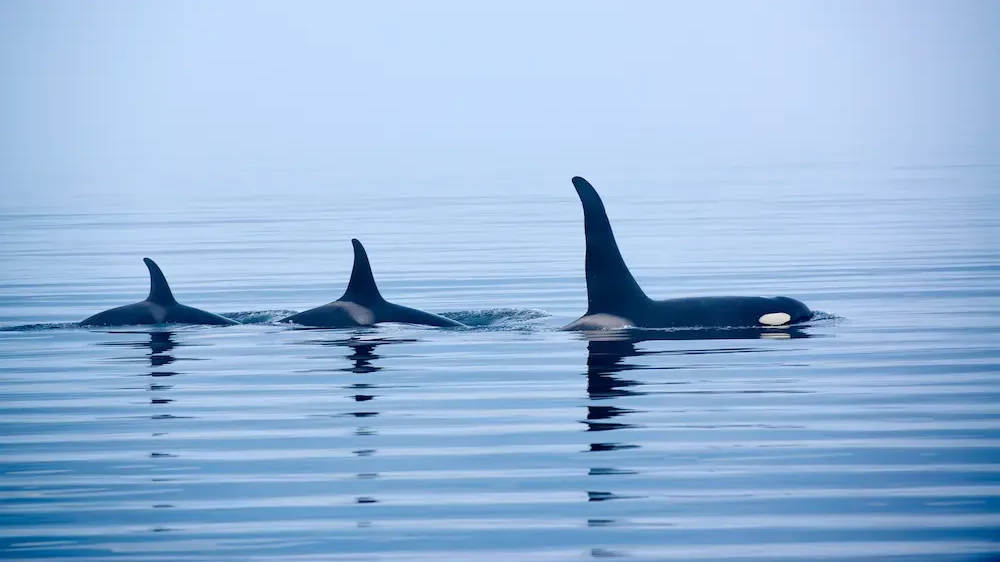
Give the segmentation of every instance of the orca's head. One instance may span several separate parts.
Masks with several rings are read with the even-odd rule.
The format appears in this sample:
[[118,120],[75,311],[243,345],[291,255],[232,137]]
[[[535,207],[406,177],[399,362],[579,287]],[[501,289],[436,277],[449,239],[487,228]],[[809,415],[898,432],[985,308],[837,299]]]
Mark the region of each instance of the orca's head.
[[805,322],[813,318],[814,314],[804,303],[795,299],[788,297],[779,296],[774,298],[780,305],[781,311],[786,313],[791,317],[788,323],[793,324]]

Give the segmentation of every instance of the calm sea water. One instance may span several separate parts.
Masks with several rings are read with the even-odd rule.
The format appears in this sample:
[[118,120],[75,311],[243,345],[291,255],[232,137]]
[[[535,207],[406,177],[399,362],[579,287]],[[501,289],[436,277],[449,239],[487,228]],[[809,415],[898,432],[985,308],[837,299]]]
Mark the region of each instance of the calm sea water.
[[[212,191],[174,197],[78,195],[38,203],[4,201],[0,207],[0,558],[107,560],[576,560],[621,556],[634,560],[988,560],[1000,551],[1000,167],[873,167],[838,165],[694,170],[669,180],[590,178],[602,193],[626,259],[649,295],[782,294],[798,298],[825,314],[794,337],[748,338],[710,333],[589,338],[555,330],[584,311],[582,211],[569,181],[438,186],[363,185]],[[351,268],[351,236],[366,243],[382,293],[396,302],[454,316],[477,327],[462,331],[395,326],[358,330],[296,330],[272,320],[340,297]],[[232,328],[80,329],[71,324],[102,309],[143,299],[149,286],[141,257],[157,259],[180,301],[249,322]]]

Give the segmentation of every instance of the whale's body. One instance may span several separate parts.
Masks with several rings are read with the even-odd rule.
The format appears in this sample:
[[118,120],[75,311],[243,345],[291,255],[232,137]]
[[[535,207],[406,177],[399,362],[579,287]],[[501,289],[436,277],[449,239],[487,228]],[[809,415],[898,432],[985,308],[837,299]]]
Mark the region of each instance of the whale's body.
[[588,308],[585,315],[563,328],[570,330],[614,329],[624,327],[653,328],[735,328],[788,326],[808,320],[813,316],[812,311],[800,301],[786,297],[732,296],[689,297],[664,300],[655,300],[648,297],[635,280],[622,258],[602,201],[594,188],[582,177],[574,177],[572,181],[582,203],[585,221],[586,255],[585,265],[588,295]]
[[94,315],[80,322],[80,326],[115,326],[169,324],[173,323],[213,325],[232,325],[238,322],[206,311],[178,303],[172,294],[164,275],[155,262],[148,258],[144,258],[144,262],[149,270],[150,276],[150,292],[148,297],[142,301],[110,309]]
[[425,325],[440,327],[463,327],[463,324],[445,317],[388,302],[381,295],[375,283],[368,256],[360,241],[352,239],[354,250],[354,263],[350,280],[344,295],[336,301],[283,318],[279,322],[288,322],[305,326],[329,328],[342,328],[368,326],[383,322],[390,322]]

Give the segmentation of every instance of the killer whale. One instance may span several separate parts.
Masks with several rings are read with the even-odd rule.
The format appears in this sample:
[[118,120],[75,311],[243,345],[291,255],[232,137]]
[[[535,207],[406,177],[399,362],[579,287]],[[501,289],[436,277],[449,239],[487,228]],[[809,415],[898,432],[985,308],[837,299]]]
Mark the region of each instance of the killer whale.
[[562,328],[566,330],[589,330],[618,328],[629,326],[640,328],[749,328],[790,326],[810,319],[814,314],[803,302],[787,297],[719,296],[693,297],[658,300],[649,298],[635,280],[622,258],[601,198],[591,184],[581,177],[572,177],[572,182],[583,206],[586,244],[585,266],[588,296],[588,309],[582,317]]
[[445,317],[388,302],[381,295],[376,285],[366,251],[359,240],[352,239],[354,254],[354,263],[348,286],[343,295],[336,301],[283,318],[279,322],[293,323],[305,326],[331,328],[367,326],[382,322],[393,322],[444,327],[465,327],[461,323]]
[[142,259],[150,272],[150,291],[148,297],[143,301],[110,309],[94,315],[80,322],[80,326],[115,326],[165,324],[174,323],[212,325],[233,325],[239,322],[206,311],[180,304],[173,296],[165,277],[158,265],[150,258]]

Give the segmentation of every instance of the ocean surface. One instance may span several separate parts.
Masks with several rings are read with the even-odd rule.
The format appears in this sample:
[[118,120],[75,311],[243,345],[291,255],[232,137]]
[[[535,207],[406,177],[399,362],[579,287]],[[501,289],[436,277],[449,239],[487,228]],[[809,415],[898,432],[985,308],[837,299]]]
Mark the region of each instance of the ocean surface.
[[[0,203],[0,558],[152,561],[287,560],[627,560],[992,560],[1000,552],[1000,167],[811,165],[689,169],[660,179],[589,177],[603,197],[625,259],[648,294],[661,298],[711,294],[788,295],[823,313],[802,330],[757,334],[698,331],[584,335],[556,330],[586,310],[582,210],[568,178],[519,184],[516,178],[442,185],[238,186],[205,190],[135,186],[133,195],[88,193]],[[390,325],[355,330],[307,330],[274,323],[277,318],[339,298],[351,271],[351,236],[364,241],[383,295],[395,302],[449,315],[474,327],[456,330]],[[148,291],[146,256],[158,260],[180,302],[234,317],[247,325],[219,328],[183,326],[83,329],[73,323],[103,309],[143,299]]]

